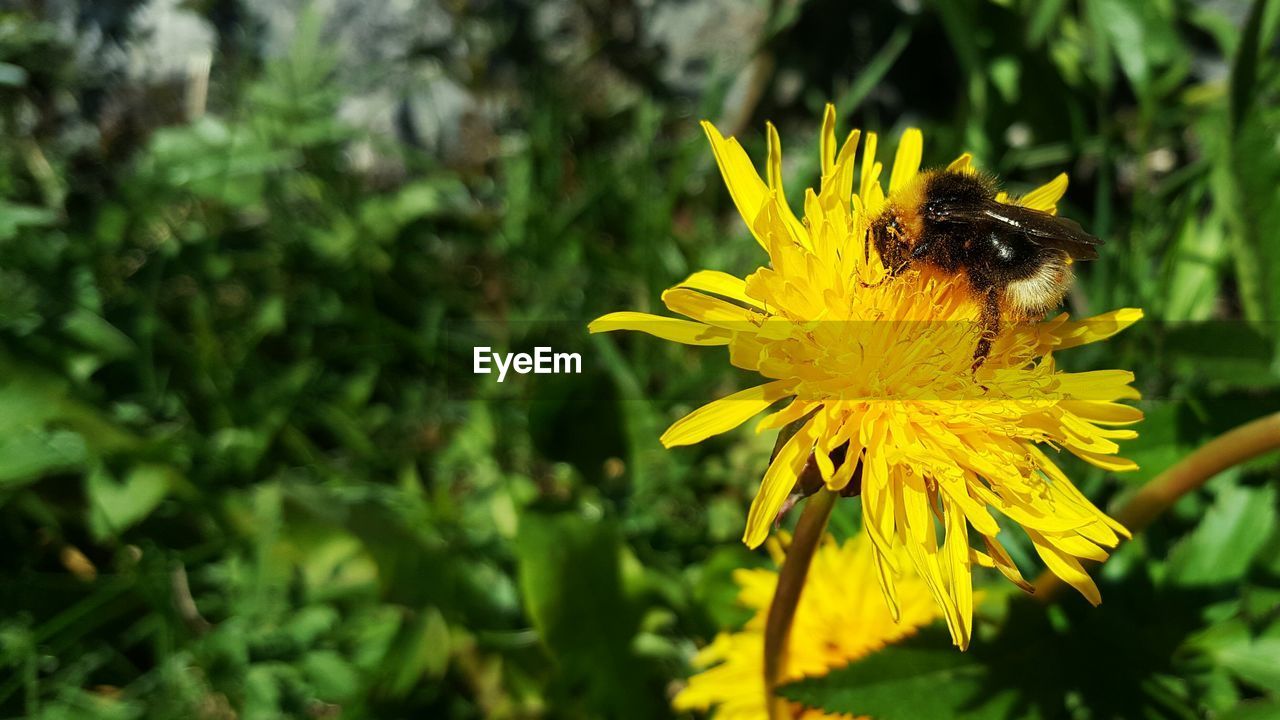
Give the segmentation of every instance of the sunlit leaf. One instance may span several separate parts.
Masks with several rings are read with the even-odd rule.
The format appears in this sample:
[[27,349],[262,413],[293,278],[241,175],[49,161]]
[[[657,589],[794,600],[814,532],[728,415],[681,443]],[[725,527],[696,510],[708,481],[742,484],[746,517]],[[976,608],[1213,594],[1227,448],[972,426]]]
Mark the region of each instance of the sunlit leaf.
[[1169,559],[1169,579],[1183,585],[1211,585],[1240,580],[1276,525],[1276,490],[1270,486],[1253,488],[1228,485],[1220,490],[1216,499],[1196,529],[1175,547]]

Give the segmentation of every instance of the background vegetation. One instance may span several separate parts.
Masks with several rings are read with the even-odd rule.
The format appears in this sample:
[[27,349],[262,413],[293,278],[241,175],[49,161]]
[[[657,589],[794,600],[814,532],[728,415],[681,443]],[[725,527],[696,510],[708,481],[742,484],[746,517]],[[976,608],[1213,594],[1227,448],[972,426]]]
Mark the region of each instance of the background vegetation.
[[[894,137],[909,123],[925,129],[927,165],[969,150],[1017,191],[1068,170],[1067,211],[1108,241],[1069,301],[1075,314],[1138,305],[1149,318],[1110,343],[1065,354],[1068,367],[1133,367],[1148,415],[1129,451],[1143,470],[1120,478],[1072,465],[1085,492],[1105,504],[1125,495],[1210,436],[1280,407],[1280,55],[1280,3],[1090,0],[846,3],[835,0],[717,1],[429,2],[407,7],[331,2],[315,9],[214,0],[189,3],[6,3],[0,11],[0,543],[0,716],[38,718],[661,717],[696,648],[745,617],[734,603],[733,568],[766,562],[737,541],[772,440],[745,432],[676,453],[659,449],[659,431],[688,409],[740,386],[719,350],[675,347],[646,337],[586,337],[585,321],[611,309],[656,309],[659,292],[699,267],[744,273],[761,261],[721,184],[696,120],[711,117],[761,157],[764,119],[780,124],[793,191],[815,181],[817,125],[824,102],[836,102],[843,122]],[[1122,550],[1099,573],[1105,602],[1097,611],[1071,596],[1047,612],[992,579],[972,652],[958,657],[933,632],[805,692],[834,709],[854,698],[879,717],[1280,717],[1280,541],[1274,456],[1223,474]],[[471,375],[472,346],[525,350],[540,344],[584,354],[584,375],[507,379]],[[858,527],[856,503],[840,505],[832,529],[843,537]],[[1010,540],[1027,573],[1039,563]]]

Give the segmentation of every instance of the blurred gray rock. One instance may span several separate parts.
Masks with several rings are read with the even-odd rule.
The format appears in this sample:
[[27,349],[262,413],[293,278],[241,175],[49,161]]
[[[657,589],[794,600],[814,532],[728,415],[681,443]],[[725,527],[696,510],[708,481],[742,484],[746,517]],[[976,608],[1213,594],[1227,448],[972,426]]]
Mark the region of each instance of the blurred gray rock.
[[468,134],[467,123],[484,122],[485,114],[481,100],[446,70],[441,58],[467,56],[471,39],[460,34],[457,19],[436,0],[390,0],[386,2],[366,2],[362,0],[282,0],[253,8],[265,26],[264,53],[269,57],[289,48],[304,12],[316,12],[322,18],[324,39],[339,56],[337,81],[348,91],[338,112],[342,119],[368,132],[373,138],[348,153],[355,169],[366,172],[395,172],[386,164],[396,162],[380,151],[379,140],[410,143],[449,161],[469,162],[472,158],[458,158],[462,137]]
[[188,9],[184,0],[150,0],[135,11],[132,20],[133,32],[127,47],[126,71],[130,79],[145,80],[161,80],[204,72],[213,57],[217,40],[215,29],[201,15]]
[[700,94],[714,77],[727,75],[736,77],[751,61],[761,40],[768,11],[768,3],[763,0],[707,0],[699,2],[667,2],[650,4],[642,30],[647,42],[662,48],[663,60],[660,72],[665,82],[675,90],[689,94]]

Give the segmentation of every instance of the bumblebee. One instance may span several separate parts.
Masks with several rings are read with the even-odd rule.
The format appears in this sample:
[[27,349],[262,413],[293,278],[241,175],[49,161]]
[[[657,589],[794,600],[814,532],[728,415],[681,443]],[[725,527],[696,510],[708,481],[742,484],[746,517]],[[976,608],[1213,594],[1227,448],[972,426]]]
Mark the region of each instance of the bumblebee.
[[890,196],[885,210],[871,222],[869,236],[890,274],[897,274],[917,263],[962,276],[970,293],[980,305],[982,334],[974,351],[974,370],[986,359],[1002,321],[1019,322],[1041,317],[1062,302],[1073,278],[1071,266],[1074,261],[1095,259],[1100,241],[1073,220],[996,200],[997,189],[994,179],[980,174],[944,170],[922,172],[911,184]]

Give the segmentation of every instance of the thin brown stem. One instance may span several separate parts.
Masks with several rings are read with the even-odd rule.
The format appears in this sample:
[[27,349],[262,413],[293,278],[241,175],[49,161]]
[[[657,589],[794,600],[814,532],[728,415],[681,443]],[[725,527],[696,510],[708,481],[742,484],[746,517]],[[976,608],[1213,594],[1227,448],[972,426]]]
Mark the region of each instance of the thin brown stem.
[[[1271,450],[1280,449],[1280,413],[1274,413],[1242,425],[1208,442],[1146,484],[1113,516],[1133,533],[1140,532],[1182,496],[1201,487],[1211,478],[1221,472]],[[1035,596],[1043,602],[1050,602],[1063,587],[1063,582],[1051,572],[1045,570],[1035,582]]]
[[770,720],[780,720],[788,715],[786,701],[775,694],[785,663],[791,627],[812,559],[822,538],[838,494],[824,487],[807,499],[779,574],[778,583],[768,612],[764,640],[764,680]]

